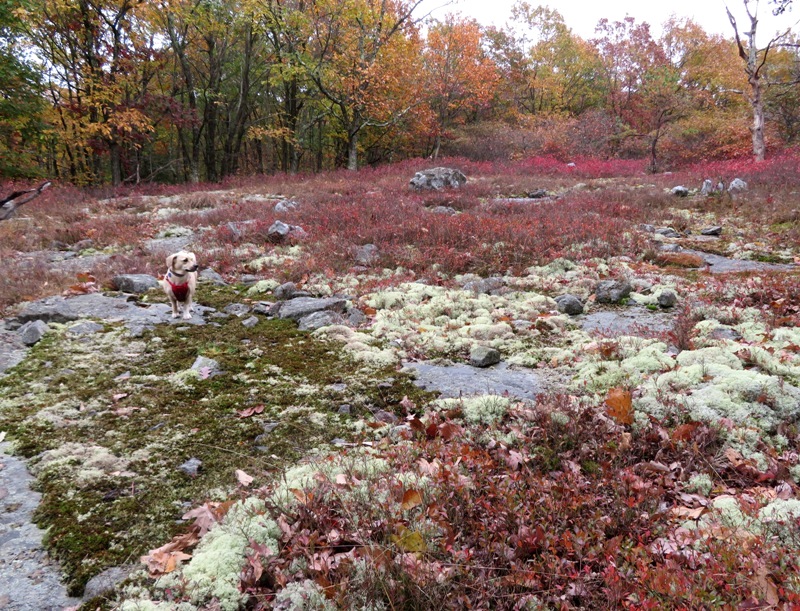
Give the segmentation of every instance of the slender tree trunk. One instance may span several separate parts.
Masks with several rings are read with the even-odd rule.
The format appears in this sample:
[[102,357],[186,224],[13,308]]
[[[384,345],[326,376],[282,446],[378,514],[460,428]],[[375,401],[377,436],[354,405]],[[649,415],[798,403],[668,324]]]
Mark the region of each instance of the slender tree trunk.
[[765,122],[764,104],[763,100],[761,83],[757,74],[750,78],[751,92],[751,102],[753,113],[753,123],[751,129],[754,160],[758,162],[765,160],[766,154],[766,146],[764,130]]

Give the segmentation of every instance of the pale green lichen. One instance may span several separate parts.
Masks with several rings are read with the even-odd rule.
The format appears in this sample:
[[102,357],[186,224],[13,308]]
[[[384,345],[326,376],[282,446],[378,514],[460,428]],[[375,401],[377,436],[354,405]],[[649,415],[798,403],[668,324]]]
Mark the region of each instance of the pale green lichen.
[[238,589],[240,573],[245,561],[248,545],[253,542],[265,545],[277,554],[279,547],[280,529],[274,521],[266,517],[264,503],[259,499],[251,497],[232,506],[221,523],[214,527],[201,539],[190,562],[176,576],[168,575],[164,582],[182,583],[195,604],[216,600],[223,611],[236,611],[246,598]]
[[60,477],[65,477],[64,473],[69,473],[68,477],[78,488],[84,488],[108,477],[130,476],[135,474],[127,472],[129,460],[116,456],[105,447],[71,442],[60,445],[57,449],[45,451],[31,462],[31,470],[34,475],[41,476],[45,473],[52,471],[58,472]]
[[326,597],[324,592],[321,587],[311,580],[307,579],[301,582],[293,582],[288,584],[276,594],[274,604],[277,608],[286,609],[290,609],[293,611],[335,611],[337,607],[330,601]]
[[511,400],[507,397],[495,395],[482,395],[479,396],[455,399],[454,398],[440,399],[435,402],[435,407],[442,410],[447,411],[460,408],[463,413],[464,420],[471,424],[478,424],[491,425],[501,420],[511,407]]
[[713,488],[713,481],[709,475],[705,473],[698,473],[692,475],[687,483],[687,489],[691,492],[696,492],[705,496],[709,494]]
[[264,280],[260,280],[248,289],[247,294],[248,296],[252,297],[269,293],[279,286],[279,283],[273,279],[268,279]]

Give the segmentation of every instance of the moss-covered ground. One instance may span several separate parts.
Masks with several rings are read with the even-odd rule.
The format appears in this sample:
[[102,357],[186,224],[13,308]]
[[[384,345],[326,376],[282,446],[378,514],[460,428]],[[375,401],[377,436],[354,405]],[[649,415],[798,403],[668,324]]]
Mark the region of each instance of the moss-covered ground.
[[[104,332],[77,337],[61,325],[34,348],[26,360],[0,381],[0,429],[8,432],[18,452],[32,458],[43,500],[35,519],[47,531],[47,544],[66,570],[70,592],[79,594],[87,580],[104,568],[137,561],[139,556],[186,527],[179,519],[187,509],[209,500],[226,498],[236,491],[235,469],[251,474],[257,486],[266,475],[310,453],[325,448],[336,438],[351,438],[351,422],[378,409],[394,411],[404,396],[417,397],[423,393],[395,370],[358,372],[338,344],[314,338],[291,321],[262,319],[254,328],[246,328],[238,317],[230,316],[203,326],[158,326],[140,338],[132,338],[121,325],[106,325]],[[203,286],[201,303],[220,307],[238,299],[236,291]],[[198,355],[217,360],[224,373],[208,377],[189,370]],[[189,476],[178,468],[191,457],[203,461],[197,476]],[[349,404],[351,415],[339,415],[339,406]],[[257,407],[253,414],[242,418],[238,412]]]

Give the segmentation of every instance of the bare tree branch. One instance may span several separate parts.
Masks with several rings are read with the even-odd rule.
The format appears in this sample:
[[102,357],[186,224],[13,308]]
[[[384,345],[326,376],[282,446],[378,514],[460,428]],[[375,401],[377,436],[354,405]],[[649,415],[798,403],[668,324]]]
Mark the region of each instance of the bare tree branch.
[[14,192],[0,201],[0,221],[6,220],[12,217],[18,207],[36,198],[52,184],[48,181],[41,184],[38,188]]

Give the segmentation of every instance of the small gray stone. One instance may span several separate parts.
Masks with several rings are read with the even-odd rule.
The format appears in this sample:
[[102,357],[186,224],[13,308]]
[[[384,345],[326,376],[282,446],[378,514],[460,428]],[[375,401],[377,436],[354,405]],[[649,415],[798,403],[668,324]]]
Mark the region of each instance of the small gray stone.
[[84,591],[83,600],[87,601],[110,592],[120,583],[126,579],[137,568],[133,565],[123,565],[107,569],[89,580],[85,587]]
[[441,206],[436,206],[430,209],[431,213],[451,216],[457,214],[458,212],[457,210],[449,206],[443,206],[439,205]]
[[678,297],[676,291],[669,289],[664,289],[658,296],[657,300],[660,307],[665,308],[670,308],[674,306],[677,302]]
[[245,274],[240,277],[240,283],[246,286],[255,284],[260,280],[257,276],[249,274]]
[[656,227],[650,224],[639,224],[639,229],[647,233],[655,233]]
[[179,466],[178,469],[190,477],[197,477],[201,468],[203,463],[200,459],[192,457],[184,463]]
[[399,420],[398,416],[390,412],[383,410],[379,410],[373,415],[376,421],[385,423],[390,424],[396,424]]
[[68,328],[68,332],[75,335],[88,335],[98,333],[104,331],[103,325],[90,321],[84,321],[73,325]]
[[675,186],[671,191],[672,195],[679,197],[687,197],[689,194],[689,189],[684,186]]
[[47,331],[49,331],[49,326],[43,320],[34,320],[23,325],[18,332],[23,343],[27,346],[32,346],[39,342]]
[[312,313],[299,319],[298,329],[302,331],[314,330],[331,325],[344,323],[344,319],[341,314],[329,310],[325,310]]
[[715,193],[716,190],[713,181],[709,179],[705,179],[702,186],[701,191],[701,195],[705,196],[709,196]]
[[287,213],[296,210],[298,206],[298,203],[292,200],[282,200],[277,203],[274,207],[274,213]]
[[473,367],[485,368],[499,363],[501,359],[501,356],[499,351],[493,348],[478,345],[480,346],[474,346],[470,353],[469,362]]
[[734,329],[726,326],[719,326],[711,331],[709,337],[716,340],[723,340],[738,341],[742,339],[742,337],[740,333]]
[[572,316],[582,314],[584,310],[583,304],[579,298],[572,294],[564,294],[555,298],[559,311]]
[[531,191],[527,192],[526,197],[532,199],[541,199],[549,197],[549,193],[546,189],[541,188],[535,189]]
[[220,286],[224,286],[228,284],[221,275],[214,270],[210,268],[203,268],[198,274],[199,279],[208,281],[214,284]]
[[722,226],[711,226],[700,231],[701,235],[712,236],[717,236],[721,235],[722,231]]
[[255,327],[258,323],[259,321],[258,317],[254,316],[251,316],[242,321],[242,325],[247,328],[251,328]]
[[291,226],[281,221],[275,221],[270,227],[267,232],[267,238],[274,242],[279,242],[284,240],[288,236],[291,231]]
[[463,289],[467,291],[471,291],[477,294],[488,294],[504,286],[504,282],[502,278],[494,277],[482,279],[468,282],[463,285]]
[[276,315],[282,303],[265,302],[259,302],[252,307],[254,314],[259,314],[271,317]]
[[351,405],[347,404],[343,404],[338,407],[337,413],[341,415],[351,415]]
[[223,310],[226,314],[233,315],[239,317],[241,317],[250,312],[250,306],[246,304],[242,303],[233,303],[226,306]]
[[748,189],[748,184],[743,180],[739,178],[735,178],[729,185],[727,189],[729,193],[733,194],[745,191]]
[[282,284],[274,289],[273,293],[277,299],[290,299],[294,297],[297,290],[297,286],[292,282],[287,282]]
[[351,308],[347,313],[347,321],[349,325],[353,327],[357,327],[365,322],[366,322],[367,318],[364,312],[357,308]]
[[270,433],[276,429],[280,424],[279,422],[265,422],[267,423],[262,423],[262,428],[266,434]]
[[661,235],[668,238],[677,238],[684,237],[678,232],[670,227],[665,227],[661,228],[657,228],[654,233],[658,235]]
[[377,246],[373,244],[366,244],[355,249],[353,256],[357,264],[364,266],[370,266],[376,263],[379,257],[379,252]]
[[128,293],[141,294],[159,286],[158,279],[148,274],[124,274],[116,276],[112,280],[112,285],[119,291]]
[[596,288],[595,293],[597,303],[619,303],[624,299],[629,296],[632,291],[632,285],[626,280],[608,280],[599,282]]
[[202,356],[198,356],[190,369],[200,372],[202,374],[208,374],[204,377],[211,377],[222,374],[223,372],[219,363],[215,360]]

